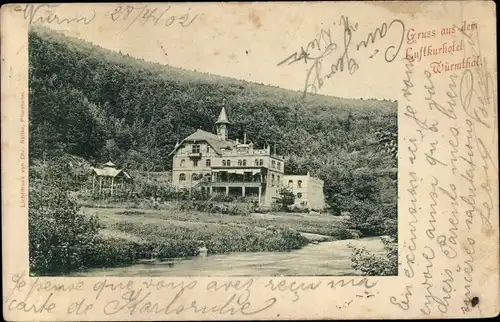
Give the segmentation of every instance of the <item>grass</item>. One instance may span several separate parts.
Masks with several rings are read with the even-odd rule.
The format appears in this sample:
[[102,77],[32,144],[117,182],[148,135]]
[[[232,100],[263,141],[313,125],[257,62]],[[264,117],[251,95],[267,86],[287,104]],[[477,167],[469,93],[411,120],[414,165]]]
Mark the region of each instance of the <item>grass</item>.
[[129,233],[143,238],[148,241],[167,241],[178,243],[190,243],[206,247],[209,254],[216,254],[232,252],[282,251],[287,251],[300,248],[308,244],[308,240],[299,233],[293,230],[285,229],[275,231],[258,229],[247,227],[235,227],[209,224],[186,226],[173,225],[170,223],[160,224],[123,222],[113,223],[112,228],[122,232]]
[[259,214],[255,213],[233,214],[225,214],[187,209],[180,202],[163,203],[161,209],[141,208],[120,208],[82,207],[83,214],[97,216],[103,228],[99,231],[103,241],[99,253],[102,253],[92,266],[109,266],[109,263],[128,263],[143,259],[162,259],[198,256],[201,247],[206,247],[208,254],[217,254],[233,252],[258,252],[262,251],[277,252],[299,249],[314,240],[322,241],[354,238],[353,233],[343,228],[339,217],[286,213],[273,213]]
[[253,213],[249,215],[223,215],[215,213],[209,213],[191,210],[180,210],[176,203],[171,203],[158,210],[152,209],[103,208],[82,208],[86,213],[98,215],[104,222],[129,221],[145,223],[162,224],[166,222],[177,225],[198,225],[202,224],[233,225],[264,228],[269,229],[291,229],[306,233],[330,236],[334,239],[347,239],[339,235],[341,228],[342,218],[328,215],[321,216],[305,214],[281,213],[273,213],[261,214]]

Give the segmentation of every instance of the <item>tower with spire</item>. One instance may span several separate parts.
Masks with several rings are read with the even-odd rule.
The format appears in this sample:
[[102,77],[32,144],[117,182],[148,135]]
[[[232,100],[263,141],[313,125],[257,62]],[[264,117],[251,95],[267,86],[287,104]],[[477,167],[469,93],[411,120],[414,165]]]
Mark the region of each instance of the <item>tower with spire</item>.
[[259,205],[270,207],[275,199],[279,198],[279,189],[286,183],[296,195],[295,202],[297,207],[307,207],[311,209],[322,209],[324,205],[323,182],[310,176],[285,175],[285,168],[284,157],[272,152],[268,144],[265,148],[257,148],[251,143],[247,144],[247,136],[245,131],[243,135],[243,142],[237,137],[231,140],[228,134],[228,128],[230,124],[225,106],[225,100],[223,100],[219,115],[215,123],[216,133],[207,132],[200,128],[190,135],[175,144],[173,151],[168,155],[172,157],[172,185],[178,189],[186,189],[190,194],[197,191],[206,196],[218,194],[233,195],[257,201]]
[[219,140],[226,141],[228,138],[228,128],[227,128],[230,123],[228,120],[225,108],[223,105],[219,116],[218,119],[215,124],[216,124],[217,136],[221,139]]

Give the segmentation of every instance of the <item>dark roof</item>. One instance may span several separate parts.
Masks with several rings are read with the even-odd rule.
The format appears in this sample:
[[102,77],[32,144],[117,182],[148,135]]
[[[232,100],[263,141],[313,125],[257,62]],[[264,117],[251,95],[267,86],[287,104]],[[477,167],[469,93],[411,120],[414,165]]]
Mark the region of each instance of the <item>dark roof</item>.
[[116,167],[116,165],[110,161],[109,161],[103,165],[106,167]]
[[222,107],[220,114],[217,121],[216,120],[216,124],[230,124],[230,121],[229,123],[228,118],[226,112],[225,107]]
[[213,148],[216,153],[221,154],[223,148],[227,148],[234,149],[237,143],[235,141],[227,140],[226,141],[222,140],[215,134],[199,129],[198,130],[184,139],[170,154],[171,155],[176,151],[178,147],[182,145],[182,143],[186,142],[201,141],[205,141]]
[[127,179],[131,179],[130,175],[126,172],[122,170],[118,170],[110,167],[107,167],[103,169],[93,168],[93,172],[98,176],[107,177],[118,177],[122,176],[126,178]]

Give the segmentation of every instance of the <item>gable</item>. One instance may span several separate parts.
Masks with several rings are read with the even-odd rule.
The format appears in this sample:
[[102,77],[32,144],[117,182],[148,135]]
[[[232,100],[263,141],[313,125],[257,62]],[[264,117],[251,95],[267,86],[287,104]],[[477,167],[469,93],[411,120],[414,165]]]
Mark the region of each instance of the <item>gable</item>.
[[125,171],[112,168],[105,168],[103,169],[93,168],[93,174],[94,172],[97,176],[110,177],[123,177],[127,179],[131,179],[131,176],[126,172]]
[[236,142],[228,140],[224,141],[219,139],[218,135],[199,129],[198,130],[181,141],[181,143],[176,147],[174,149],[169,155],[170,156],[176,152],[180,147],[184,146],[185,143],[190,142],[204,142],[208,144],[216,153],[220,155],[225,147],[226,148],[234,149]]

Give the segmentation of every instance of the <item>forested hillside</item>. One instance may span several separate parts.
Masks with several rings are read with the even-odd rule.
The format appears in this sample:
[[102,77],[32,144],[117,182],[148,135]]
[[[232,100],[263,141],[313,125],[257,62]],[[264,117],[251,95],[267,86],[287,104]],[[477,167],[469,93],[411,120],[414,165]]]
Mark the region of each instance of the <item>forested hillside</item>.
[[393,154],[397,147],[397,110],[395,102],[370,100],[352,100],[312,94],[303,97],[303,93],[151,63],[104,49],[82,40],[70,38],[49,30],[37,28],[29,32],[29,54],[30,160],[35,160],[65,154],[80,156],[93,163],[111,160],[129,170],[168,171],[172,165],[168,155],[176,143],[200,127],[211,132],[224,99],[231,123],[229,131],[230,138],[242,138],[245,130],[249,139],[258,145],[277,144],[277,152],[286,156],[286,172],[291,173],[309,172],[325,181],[326,197],[333,212],[350,211],[357,207],[381,208],[385,205],[395,211],[397,199],[396,192],[397,164]]

